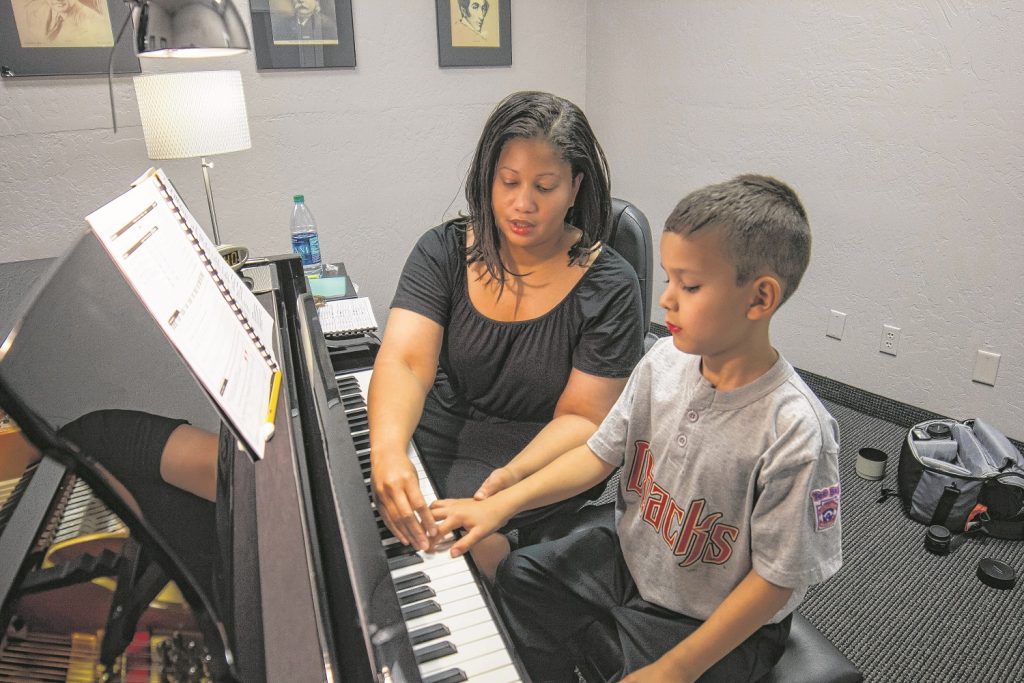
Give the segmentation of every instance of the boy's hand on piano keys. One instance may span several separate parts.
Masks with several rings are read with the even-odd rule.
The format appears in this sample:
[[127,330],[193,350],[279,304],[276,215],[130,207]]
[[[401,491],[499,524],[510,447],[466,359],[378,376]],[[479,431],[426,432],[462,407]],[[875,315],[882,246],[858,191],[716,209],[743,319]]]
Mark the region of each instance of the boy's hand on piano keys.
[[451,545],[450,552],[451,557],[457,557],[469,551],[471,547],[506,524],[512,513],[504,509],[499,501],[492,497],[481,501],[470,499],[444,499],[435,501],[430,507],[434,517],[439,523],[437,527],[438,534],[435,538],[442,539],[458,528],[466,529],[466,533]]
[[405,454],[391,459],[379,458],[373,461],[371,468],[371,480],[378,507],[384,522],[401,543],[412,546],[419,550],[427,550],[438,536],[436,523],[420,489],[418,475],[413,464]]
[[511,486],[518,482],[519,478],[505,466],[494,470],[485,480],[474,494],[473,498],[478,501],[483,500],[498,492]]

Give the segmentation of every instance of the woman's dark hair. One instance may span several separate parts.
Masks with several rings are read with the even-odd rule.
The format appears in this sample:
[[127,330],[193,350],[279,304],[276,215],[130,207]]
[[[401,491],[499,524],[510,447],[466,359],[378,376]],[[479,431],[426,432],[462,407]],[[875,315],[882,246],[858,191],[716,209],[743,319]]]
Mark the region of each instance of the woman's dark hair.
[[583,112],[573,102],[545,92],[523,91],[509,95],[497,105],[484,126],[466,182],[466,193],[469,215],[459,220],[464,224],[471,223],[474,231],[474,243],[467,251],[467,264],[483,262],[488,274],[503,288],[507,274],[513,274],[503,263],[500,253],[500,234],[492,209],[492,188],[496,165],[505,143],[512,139],[539,139],[549,143],[565,162],[570,165],[573,178],[582,173],[583,177],[574,205],[569,209],[565,221],[582,230],[582,235],[568,252],[569,265],[585,265],[595,245],[607,237],[611,220],[611,197],[606,158]]

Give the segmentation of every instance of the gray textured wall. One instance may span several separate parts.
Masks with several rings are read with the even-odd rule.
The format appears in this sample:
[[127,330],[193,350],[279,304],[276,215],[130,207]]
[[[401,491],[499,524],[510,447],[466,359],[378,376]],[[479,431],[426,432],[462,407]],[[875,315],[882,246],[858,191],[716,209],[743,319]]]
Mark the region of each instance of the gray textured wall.
[[[757,3],[710,0],[634,3],[592,0],[588,4],[588,104],[591,117],[602,132],[620,195],[632,197],[659,229],[675,203],[688,191],[747,171],[774,174],[794,185],[809,212],[814,236],[813,262],[799,289],[774,322],[774,341],[795,365],[860,388],[950,416],[985,416],[1013,437],[1024,437],[1024,243],[1020,238],[1024,201],[1024,56],[1019,37],[1024,34],[1024,12],[1015,0],[980,2],[849,0],[828,3],[797,1]],[[1003,354],[995,387],[970,381],[979,348]],[[878,352],[883,323],[903,328],[898,357]],[[830,308],[848,314],[842,342],[824,337]]]
[[[676,200],[693,188],[749,170],[777,174],[797,187],[810,213],[815,236],[814,261],[800,289],[775,320],[775,341],[796,365],[854,386],[948,415],[987,417],[1015,438],[1024,435],[1024,243],[1019,239],[1024,163],[1024,53],[1018,47],[1024,16],[1013,0],[950,3],[937,0],[745,3],[715,1],[645,2],[515,0],[512,68],[438,69],[433,3],[353,0],[358,68],[341,70],[256,72],[252,55],[204,63],[146,62],[145,70],[234,68],[244,75],[254,148],[217,158],[213,175],[221,231],[227,241],[245,242],[258,253],[286,252],[290,194],[304,192],[321,226],[325,257],[344,260],[383,323],[401,264],[418,234],[462,206],[461,184],[480,126],[495,101],[520,87],[552,90],[584,105],[609,156],[615,194],[635,200],[658,230]],[[148,166],[130,77],[115,79],[121,132],[111,133],[104,78],[0,80],[0,262],[54,256],[69,247],[88,213],[120,192]],[[208,219],[197,160],[162,163],[201,222]],[[970,382],[978,348],[1003,354],[995,388]],[[901,353],[895,358],[877,352],[883,323],[902,327]],[[824,337],[828,311],[833,308],[849,314],[842,342]]]
[[[497,100],[517,89],[547,89],[585,105],[586,0],[516,0],[513,9],[512,67],[443,69],[438,68],[435,3],[422,0],[401,3],[353,0],[356,68],[256,71],[253,53],[217,60],[142,60],[145,72],[232,69],[242,72],[252,140],[252,149],[213,157],[212,180],[222,241],[249,245],[255,254],[288,253],[291,195],[302,192],[319,223],[324,257],[344,261],[363,292],[372,296],[378,319],[383,323],[400,266],[418,235],[462,207],[462,182],[483,122]],[[209,225],[199,160],[148,160],[131,76],[114,77],[119,133],[112,133],[106,77],[0,79],[0,263],[62,254],[85,228],[84,216],[119,194],[150,165],[161,164],[201,224]],[[248,3],[237,1],[248,24]]]

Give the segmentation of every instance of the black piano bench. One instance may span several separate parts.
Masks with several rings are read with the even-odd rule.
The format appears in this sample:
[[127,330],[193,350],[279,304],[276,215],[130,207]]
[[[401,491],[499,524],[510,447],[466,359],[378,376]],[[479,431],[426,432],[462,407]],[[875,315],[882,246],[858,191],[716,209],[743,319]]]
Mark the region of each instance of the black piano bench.
[[760,683],[861,683],[862,675],[850,661],[823,635],[816,629],[814,625],[799,613],[794,612],[786,649],[781,659],[767,676]]

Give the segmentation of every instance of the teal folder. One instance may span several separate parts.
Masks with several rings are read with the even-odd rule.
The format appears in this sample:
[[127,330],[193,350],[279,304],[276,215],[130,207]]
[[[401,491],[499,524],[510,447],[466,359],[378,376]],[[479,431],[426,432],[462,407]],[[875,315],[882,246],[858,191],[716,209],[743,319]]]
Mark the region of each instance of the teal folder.
[[321,296],[327,299],[342,299],[355,297],[356,293],[348,276],[327,277],[313,278],[308,280],[310,288],[311,294],[315,296]]

